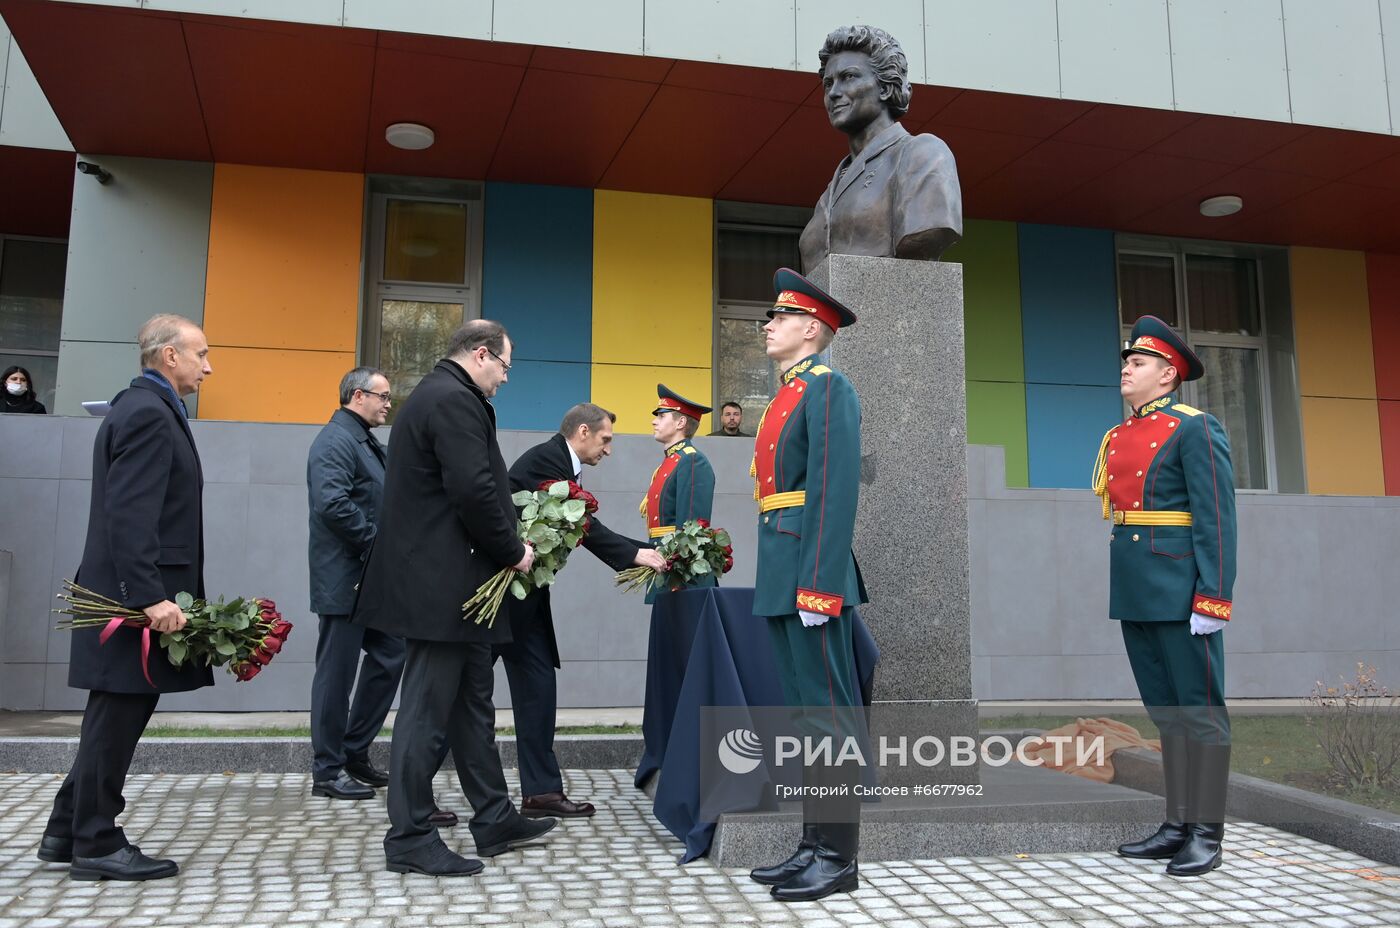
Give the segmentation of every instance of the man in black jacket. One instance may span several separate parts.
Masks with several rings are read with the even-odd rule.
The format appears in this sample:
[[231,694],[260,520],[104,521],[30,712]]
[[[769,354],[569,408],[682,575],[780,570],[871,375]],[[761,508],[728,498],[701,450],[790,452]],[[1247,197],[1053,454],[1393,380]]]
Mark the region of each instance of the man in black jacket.
[[181,396],[195,392],[205,376],[212,374],[205,335],[192,321],[176,315],[158,315],[147,321],[138,334],[142,373],[115,397],[96,435],[87,536],[76,582],[127,607],[143,610],[150,622],[149,683],[143,671],[142,641],[146,631],[122,626],[103,646],[98,628],[72,632],[68,685],[89,691],[76,760],[57,795],[37,853],[44,862],[71,862],[70,877],[79,880],[146,880],[174,876],[179,870],[175,861],[150,858],[129,842],[115,820],[124,808],[123,783],[139,739],[162,693],[184,692],[213,684],[211,670],[190,662],[180,669],[171,665],[157,633],[178,631],[188,621],[173,600],[182,591],[203,599],[202,470]]
[[[507,599],[513,642],[496,647],[496,654],[504,659],[516,724],[523,813],[528,816],[588,817],[597,811],[591,802],[569,800],[563,789],[562,773],[553,749],[557,709],[556,669],[561,665],[553,627],[549,588],[531,593],[523,602]],[[524,452],[509,470],[512,491],[535,490],[545,481],[571,480],[582,483],[581,465],[595,466],[611,453],[615,414],[588,402],[573,406],[565,415],[558,434]],[[648,545],[622,536],[607,528],[595,514],[581,544],[615,571],[636,565],[661,569],[665,560]]]
[[556,819],[533,822],[520,815],[510,800],[494,737],[492,645],[510,641],[510,623],[478,624],[463,619],[462,603],[501,568],[531,569],[534,550],[516,536],[517,517],[497,439],[494,409],[488,400],[506,380],[513,346],[503,326],[488,320],[472,320],[452,335],[447,357],[420,381],[396,418],[381,515],[354,610],[355,623],[407,639],[407,655],[391,749],[388,813],[392,825],[384,841],[388,870],[461,877],[481,871],[482,862],[459,856],[445,845],[429,819],[434,809],[432,786],[445,740],[451,748],[462,789],[473,810],[470,826],[479,856],[492,857],[539,837],[558,823]]
[[387,786],[388,775],[372,766],[368,752],[391,707],[403,669],[405,649],[403,638],[348,622],[365,557],[374,538],[384,483],[386,451],[370,429],[385,424],[390,407],[390,384],[383,372],[371,367],[355,367],[342,378],[339,389],[340,406],[310,446],[307,462],[309,525],[308,549],[311,610],[319,616],[319,629],[311,694],[311,734],[313,749],[313,795],[350,800],[373,798],[373,787]]

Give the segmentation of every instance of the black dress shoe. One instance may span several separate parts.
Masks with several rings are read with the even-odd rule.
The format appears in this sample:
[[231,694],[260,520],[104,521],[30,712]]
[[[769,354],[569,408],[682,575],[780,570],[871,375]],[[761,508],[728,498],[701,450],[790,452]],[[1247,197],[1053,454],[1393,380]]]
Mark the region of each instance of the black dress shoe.
[[455,827],[459,822],[458,816],[452,811],[439,808],[435,808],[428,818],[428,822],[435,827],[440,828],[446,828]]
[[1221,865],[1223,855],[1221,845],[1224,833],[1224,824],[1190,823],[1186,825],[1188,836],[1183,846],[1171,860],[1166,869],[1168,875],[1179,877],[1205,875]]
[[73,839],[69,837],[63,837],[44,834],[41,839],[36,855],[40,861],[55,863],[70,863],[73,858]]
[[591,817],[596,811],[594,804],[584,801],[575,801],[568,798],[564,792],[560,791],[523,797],[520,812],[527,817],[536,818],[543,817],[572,818]]
[[858,887],[858,862],[854,859],[845,861],[818,847],[806,866],[783,883],[772,888],[771,893],[774,898],[784,902],[811,901],[820,899],[838,892],[854,892]]
[[818,840],[817,826],[812,824],[804,824],[802,838],[795,853],[785,860],[775,865],[752,869],[749,877],[756,882],[766,885],[781,885],[805,867],[812,859]]
[[518,817],[504,828],[476,838],[477,852],[481,857],[493,857],[537,840],[555,827],[559,823],[557,818],[529,819]]
[[437,842],[403,856],[387,858],[387,869],[393,872],[404,873],[416,873],[433,876],[446,877],[461,877],[474,875],[484,869],[484,864],[480,860],[464,857],[455,853],[444,844]]
[[345,770],[341,770],[333,780],[315,781],[312,791],[314,796],[323,796],[334,799],[351,800],[362,800],[374,798],[375,794],[373,789],[356,781]]
[[74,857],[70,869],[70,877],[75,880],[91,881],[100,880],[141,881],[159,879],[174,876],[179,872],[178,864],[172,860],[151,858],[141,852],[139,848],[130,845],[105,856],[97,857]]
[[367,757],[345,761],[343,771],[359,782],[371,787],[382,788],[388,786],[389,778],[387,773],[374,767]]
[[1118,854],[1125,857],[1137,859],[1172,859],[1187,841],[1187,825],[1179,823],[1164,822],[1154,834],[1140,841],[1122,844],[1117,849]]

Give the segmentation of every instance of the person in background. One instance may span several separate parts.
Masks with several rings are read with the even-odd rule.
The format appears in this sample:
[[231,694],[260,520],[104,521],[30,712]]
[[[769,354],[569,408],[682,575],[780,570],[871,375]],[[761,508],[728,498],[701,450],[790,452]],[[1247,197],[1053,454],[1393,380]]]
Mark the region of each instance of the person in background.
[[313,749],[313,795],[349,800],[372,799],[375,787],[388,786],[388,775],[371,764],[368,751],[384,722],[398,688],[406,654],[403,638],[350,623],[349,618],[365,558],[374,538],[383,489],[387,453],[371,430],[385,423],[391,404],[388,379],[381,370],[358,366],[344,375],[339,386],[340,406],[313,441],[307,459],[309,526],[308,545],[311,610],[319,616],[319,631],[311,693],[311,730]]
[[741,405],[733,400],[723,404],[720,417],[720,427],[708,434],[712,436],[739,437],[751,437],[742,431],[742,424],[743,410]]
[[23,367],[14,364],[5,370],[3,380],[5,386],[4,403],[0,408],[0,412],[11,413],[46,414],[46,408],[37,398],[29,372]]

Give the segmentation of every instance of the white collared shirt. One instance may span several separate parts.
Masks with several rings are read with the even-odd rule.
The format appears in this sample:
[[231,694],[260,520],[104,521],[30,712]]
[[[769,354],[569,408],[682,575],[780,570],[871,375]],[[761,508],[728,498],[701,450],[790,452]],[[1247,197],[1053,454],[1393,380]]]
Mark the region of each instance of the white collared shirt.
[[582,464],[581,460],[571,445],[566,441],[566,448],[568,449],[573,470],[573,479],[577,480],[581,478],[581,472]]

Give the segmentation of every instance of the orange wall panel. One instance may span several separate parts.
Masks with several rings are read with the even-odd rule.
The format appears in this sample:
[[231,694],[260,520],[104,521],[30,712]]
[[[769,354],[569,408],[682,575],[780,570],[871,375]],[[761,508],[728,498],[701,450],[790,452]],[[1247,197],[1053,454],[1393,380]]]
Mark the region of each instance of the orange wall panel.
[[1302,407],[1308,488],[1310,494],[1377,496],[1386,495],[1381,446],[1381,430],[1376,400],[1326,398],[1303,396]]
[[1377,398],[1371,334],[1371,310],[1368,296],[1366,259],[1363,252],[1310,248],[1290,249],[1291,281],[1300,393],[1306,397]]
[[338,386],[343,375],[356,364],[354,352],[341,352],[215,347],[210,350],[210,362],[214,371],[201,388],[198,409],[200,419],[264,422],[325,423],[338,406]]
[[205,330],[211,345],[354,352],[356,347],[361,271],[364,178],[361,174],[217,164],[214,171],[205,309]]

